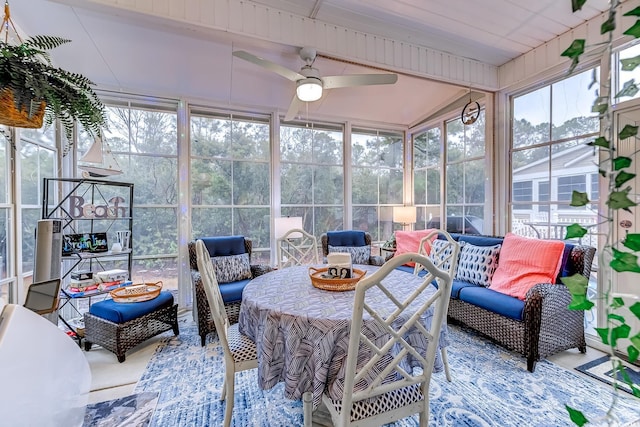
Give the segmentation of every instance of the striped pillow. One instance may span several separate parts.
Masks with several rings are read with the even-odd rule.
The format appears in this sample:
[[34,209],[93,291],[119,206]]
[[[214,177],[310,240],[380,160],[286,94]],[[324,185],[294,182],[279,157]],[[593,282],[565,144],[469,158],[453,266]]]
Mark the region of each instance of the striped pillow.
[[508,232],[504,239],[500,256],[500,261],[491,282],[490,289],[524,300],[529,289],[538,283],[555,283],[561,264],[565,244],[561,241],[533,239],[519,236]]

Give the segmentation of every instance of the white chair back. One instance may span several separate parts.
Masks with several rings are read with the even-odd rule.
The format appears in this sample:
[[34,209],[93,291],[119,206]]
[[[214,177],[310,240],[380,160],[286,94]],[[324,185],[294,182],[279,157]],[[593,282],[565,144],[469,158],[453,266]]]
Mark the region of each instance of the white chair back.
[[[460,243],[453,239],[449,233],[443,230],[435,230],[420,240],[419,247],[419,253],[429,257],[436,267],[446,271],[453,277],[455,277],[460,251]],[[414,268],[414,274],[418,275],[424,269],[422,265],[416,264]],[[438,239],[439,234],[445,237],[445,239]]]
[[[358,282],[355,292],[353,320],[351,326],[342,403],[341,407],[331,404],[331,399],[325,394],[322,399],[332,415],[335,425],[347,426],[356,421],[352,419],[353,413],[358,420],[367,419],[366,425],[379,425],[419,413],[421,426],[426,426],[429,412],[428,390],[436,356],[441,329],[446,316],[453,278],[450,272],[437,268],[428,257],[414,253],[407,253],[392,258],[376,272]],[[423,266],[427,273],[422,278],[421,282],[410,295],[396,295],[397,290],[384,284],[384,279],[397,267],[408,262],[414,262]],[[379,313],[369,301],[375,301],[376,307],[397,307],[391,312]],[[436,290],[431,284],[434,279],[438,280],[440,286]],[[379,305],[381,298],[388,298],[389,304]],[[371,331],[376,331],[374,340]],[[412,370],[412,366],[421,368]]]
[[320,264],[318,250],[317,239],[312,235],[301,229],[291,229],[283,236],[276,241],[277,256],[278,268],[282,268],[300,265],[311,265]]
[[229,327],[229,322],[224,305],[224,301],[220,292],[218,283],[212,261],[208,250],[202,240],[196,240],[196,250],[198,270],[200,274],[207,299],[211,310],[211,314],[226,357],[232,354],[229,348],[227,332]]

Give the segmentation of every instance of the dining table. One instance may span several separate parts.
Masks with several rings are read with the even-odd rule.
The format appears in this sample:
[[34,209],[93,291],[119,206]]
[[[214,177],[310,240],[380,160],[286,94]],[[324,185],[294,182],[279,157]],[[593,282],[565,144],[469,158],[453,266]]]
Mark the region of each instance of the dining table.
[[[309,266],[294,266],[275,270],[253,279],[244,289],[239,317],[239,331],[256,342],[258,362],[258,384],[263,389],[270,389],[280,382],[284,383],[284,397],[295,400],[307,399],[311,392],[314,411],[319,407],[323,393],[327,390],[331,398],[338,400],[342,398],[342,382],[344,378],[355,291],[329,291],[317,288],[312,285],[310,273],[321,267],[316,265],[311,270]],[[392,290],[398,298],[408,297],[424,279],[402,270],[392,270],[381,282]],[[367,303],[381,313],[392,313],[396,307],[386,296],[367,293]],[[438,344],[439,349],[448,345],[446,322],[442,327]],[[353,265],[355,269],[363,270],[368,275],[373,274],[380,267],[368,265]],[[423,314],[422,321],[429,328],[433,314],[433,307]],[[443,366],[440,351],[436,351],[435,372],[443,371]],[[423,297],[428,298],[436,291],[435,287],[429,286]],[[364,316],[365,326],[372,319],[366,312]],[[423,343],[425,352],[428,343]],[[406,337],[410,340],[416,337]]]

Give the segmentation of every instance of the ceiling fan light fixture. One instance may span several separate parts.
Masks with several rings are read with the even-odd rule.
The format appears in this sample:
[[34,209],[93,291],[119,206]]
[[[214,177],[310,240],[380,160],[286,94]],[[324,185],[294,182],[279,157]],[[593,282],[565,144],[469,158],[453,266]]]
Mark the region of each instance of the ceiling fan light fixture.
[[306,78],[301,80],[297,81],[297,86],[296,93],[298,98],[302,101],[306,102],[310,102],[315,101],[321,98],[323,89],[321,80],[314,78]]

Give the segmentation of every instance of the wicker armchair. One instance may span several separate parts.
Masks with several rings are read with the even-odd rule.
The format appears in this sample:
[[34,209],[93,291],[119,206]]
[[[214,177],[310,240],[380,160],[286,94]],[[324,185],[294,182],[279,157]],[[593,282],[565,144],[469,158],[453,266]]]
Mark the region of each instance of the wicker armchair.
[[[188,244],[190,271],[193,293],[195,300],[193,306],[193,316],[197,323],[202,347],[206,342],[206,336],[210,333],[216,331],[215,327],[199,271],[198,270],[195,240],[191,240]],[[232,297],[225,298],[225,306],[227,315],[230,323],[237,323],[240,309],[241,299],[241,289],[239,294]],[[239,286],[243,287],[253,278],[273,270],[270,266],[263,264],[256,265],[250,264],[250,278],[241,281],[237,281],[229,283],[220,283],[221,292],[226,285]],[[248,253],[250,261],[252,250],[252,242],[249,238],[244,238],[244,252]],[[207,241],[218,239],[224,239],[229,237],[221,237],[219,238],[202,238]]]
[[[326,257],[330,252],[350,252],[352,255],[353,264],[364,264],[380,266],[384,264],[384,258],[380,256],[370,254],[372,242],[371,235],[367,232],[356,230],[346,230],[344,231],[332,231],[322,234],[321,238],[321,242],[323,254],[323,262],[326,262]],[[368,255],[358,263],[358,257],[359,248],[369,247]]]

